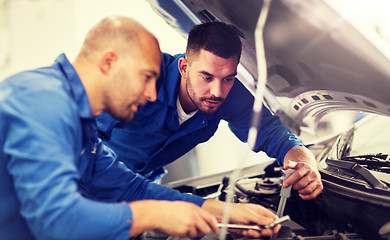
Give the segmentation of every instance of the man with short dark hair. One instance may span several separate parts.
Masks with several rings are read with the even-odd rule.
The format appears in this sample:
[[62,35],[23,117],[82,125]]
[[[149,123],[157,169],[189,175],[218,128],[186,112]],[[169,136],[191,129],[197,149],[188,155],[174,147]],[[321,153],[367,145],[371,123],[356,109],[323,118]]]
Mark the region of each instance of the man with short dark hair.
[[[186,54],[172,56],[168,54],[163,53],[162,71],[157,83],[157,101],[149,102],[140,108],[132,122],[124,123],[114,120],[108,114],[103,114],[98,117],[98,130],[105,144],[113,149],[121,161],[134,171],[141,174],[150,179],[155,180],[164,174],[164,166],[174,161],[200,143],[207,141],[216,131],[221,120],[226,120],[231,130],[241,141],[246,142],[251,121],[254,98],[241,82],[236,79],[237,69],[241,54],[240,32],[234,26],[220,22],[211,22],[194,26],[189,33]],[[264,105],[261,112],[261,121],[258,127],[259,132],[254,151],[265,151],[269,156],[276,158],[279,164],[286,169],[291,168],[297,170],[285,182],[286,187],[292,184],[303,199],[313,199],[321,192],[323,188],[314,157],[309,150],[304,147],[300,141],[283,126],[277,116],[272,115]]]
[[[156,38],[138,23],[126,17],[111,17],[102,20],[90,30],[74,63],[70,63],[64,54],[60,55],[52,66],[23,72],[9,77],[0,83],[0,239],[127,239],[149,230],[157,230],[179,237],[196,237],[205,235],[211,231],[218,232],[217,221],[222,218],[224,202],[181,193],[172,189],[145,180],[142,176],[135,174],[114,158],[115,154],[101,143],[97,136],[95,116],[105,111],[121,121],[130,121],[139,107],[147,102],[156,100],[155,82],[160,73],[161,53]],[[241,224],[269,224],[277,218],[273,213],[258,205],[250,204],[233,204],[229,222]],[[245,236],[258,237],[276,233],[280,226],[262,231],[248,230],[239,231]]]

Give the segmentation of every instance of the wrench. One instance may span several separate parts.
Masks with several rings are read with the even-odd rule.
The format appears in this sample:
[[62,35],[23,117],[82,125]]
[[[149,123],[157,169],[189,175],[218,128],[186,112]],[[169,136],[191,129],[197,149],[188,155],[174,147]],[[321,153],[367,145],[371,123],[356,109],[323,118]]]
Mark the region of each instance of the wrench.
[[[289,187],[285,188],[282,186],[280,194],[280,201],[278,207],[276,216],[277,215],[280,219],[283,215],[283,214],[287,199],[289,198],[291,191],[292,184]],[[295,170],[293,169],[288,169],[285,171],[285,174],[283,182],[292,174],[293,174]]]

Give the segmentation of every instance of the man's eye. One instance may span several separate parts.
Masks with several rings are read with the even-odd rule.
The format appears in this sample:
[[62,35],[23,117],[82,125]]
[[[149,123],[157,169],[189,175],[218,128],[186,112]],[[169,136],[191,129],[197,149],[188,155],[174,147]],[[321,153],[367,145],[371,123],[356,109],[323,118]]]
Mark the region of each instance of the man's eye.
[[205,77],[204,75],[203,79],[209,81],[210,81],[214,78],[210,77]]
[[227,81],[226,82],[232,81],[236,78],[227,78],[223,80]]

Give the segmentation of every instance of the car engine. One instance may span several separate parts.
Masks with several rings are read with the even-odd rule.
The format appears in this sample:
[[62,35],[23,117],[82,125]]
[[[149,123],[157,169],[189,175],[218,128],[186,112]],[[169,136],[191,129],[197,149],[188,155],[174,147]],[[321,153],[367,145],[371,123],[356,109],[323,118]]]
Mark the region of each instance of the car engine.
[[[343,239],[347,240],[352,239],[378,239],[378,236],[373,236],[360,231],[352,224],[327,213],[326,208],[322,194],[314,200],[302,200],[296,191],[292,190],[285,207],[284,215],[289,215],[292,220],[282,224],[282,227],[277,236],[273,236],[272,239],[281,239],[285,240],[292,239]],[[280,197],[279,195],[283,181],[283,173],[276,161],[265,168],[264,173],[250,177],[241,178],[236,181],[233,197],[233,202],[240,203],[249,203],[260,204],[276,213]],[[221,184],[212,185],[199,188],[190,186],[191,184],[176,187],[177,190],[210,198],[214,198],[225,201],[227,193],[229,189],[229,177],[226,176],[221,179]],[[235,236],[229,233],[226,239],[246,239],[241,236]],[[206,235],[203,240],[212,239],[218,239],[217,235]]]

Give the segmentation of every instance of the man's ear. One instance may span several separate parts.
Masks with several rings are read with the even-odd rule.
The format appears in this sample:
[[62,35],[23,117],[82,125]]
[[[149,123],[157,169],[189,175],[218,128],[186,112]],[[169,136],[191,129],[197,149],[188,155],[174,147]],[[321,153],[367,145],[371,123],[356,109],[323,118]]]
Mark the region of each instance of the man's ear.
[[178,68],[180,73],[182,77],[186,77],[187,76],[188,62],[187,58],[183,57],[179,59],[178,64]]
[[100,71],[104,74],[108,74],[109,72],[113,67],[113,66],[118,59],[118,57],[115,51],[111,50],[108,50],[102,55],[99,61],[99,65]]

